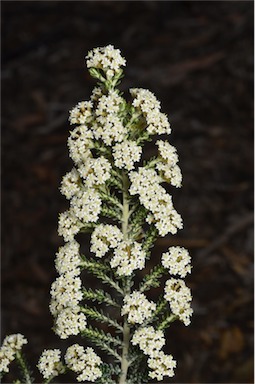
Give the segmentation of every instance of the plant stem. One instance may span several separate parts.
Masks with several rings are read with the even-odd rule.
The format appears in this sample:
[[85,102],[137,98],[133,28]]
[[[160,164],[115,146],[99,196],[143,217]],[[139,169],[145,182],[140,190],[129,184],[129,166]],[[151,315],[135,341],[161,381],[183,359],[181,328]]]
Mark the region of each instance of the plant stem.
[[20,352],[16,352],[16,357],[21,368],[22,372],[24,376],[25,383],[28,384],[32,384],[33,382],[32,378],[31,378],[29,370],[25,361],[21,353]]
[[[123,334],[123,344],[121,364],[121,372],[119,380],[119,384],[125,384],[126,382],[127,374],[129,365],[128,356],[129,347],[130,333],[130,329],[129,325],[127,321],[127,316],[124,317]],[[127,175],[123,172],[122,178],[123,184],[123,200],[122,229],[124,240],[127,240],[128,236],[128,230],[129,208],[128,185],[129,181]],[[123,287],[125,294],[130,294],[130,279],[127,279],[124,287]]]

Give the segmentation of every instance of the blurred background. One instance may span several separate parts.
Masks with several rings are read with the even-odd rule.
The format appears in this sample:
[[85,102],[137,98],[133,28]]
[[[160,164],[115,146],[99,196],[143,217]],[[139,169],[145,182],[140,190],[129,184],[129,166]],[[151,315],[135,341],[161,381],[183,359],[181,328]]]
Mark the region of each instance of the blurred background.
[[[54,267],[55,253],[63,240],[57,236],[57,215],[68,207],[68,203],[59,191],[60,179],[72,166],[66,147],[69,128],[68,111],[79,101],[88,99],[94,84],[84,65],[84,57],[91,48],[111,44],[120,49],[127,60],[127,66],[121,88],[142,87],[150,89],[162,102],[162,111],[168,114],[172,127],[170,142],[177,148],[183,173],[183,188],[174,192],[174,204],[184,221],[184,229],[175,236],[168,236],[158,241],[155,252],[159,254],[173,244],[189,248],[193,261],[193,271],[187,282],[193,293],[194,317],[188,328],[178,321],[169,328],[166,352],[172,353],[179,363],[172,383],[253,383],[253,122],[253,1],[139,1],[135,2],[107,1],[2,1],[2,258],[2,338],[7,334],[21,332],[29,339],[29,345],[24,348],[31,365],[35,364],[43,348],[66,348],[74,340],[62,341],[51,330],[53,323],[48,307],[50,286],[56,275]],[[62,378],[64,383],[74,379]],[[40,382],[40,377],[36,372],[36,381]],[[10,381],[14,378],[10,374],[6,379]]]

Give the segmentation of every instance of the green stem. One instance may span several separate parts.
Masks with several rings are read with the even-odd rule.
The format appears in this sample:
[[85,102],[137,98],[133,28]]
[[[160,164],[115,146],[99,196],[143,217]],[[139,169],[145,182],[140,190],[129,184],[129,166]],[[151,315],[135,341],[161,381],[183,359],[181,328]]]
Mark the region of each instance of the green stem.
[[24,376],[25,383],[28,384],[32,384],[33,382],[32,378],[31,378],[29,370],[25,361],[20,351],[16,352],[16,357],[19,364],[21,368],[22,372]]
[[[127,316],[124,317],[123,332],[123,343],[121,365],[121,372],[119,380],[119,384],[125,384],[126,382],[129,364],[128,356],[130,336],[130,329],[129,325],[127,321]],[[127,175],[123,172],[122,178],[123,182],[123,200],[122,229],[124,240],[128,240],[128,231],[129,209],[129,198],[128,191],[129,181]],[[127,279],[124,288],[125,295],[130,293],[130,279]]]

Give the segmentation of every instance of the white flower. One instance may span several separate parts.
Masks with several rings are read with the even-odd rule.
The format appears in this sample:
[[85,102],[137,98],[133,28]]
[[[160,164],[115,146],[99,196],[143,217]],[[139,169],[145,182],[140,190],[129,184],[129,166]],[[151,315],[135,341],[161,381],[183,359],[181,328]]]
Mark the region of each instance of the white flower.
[[91,131],[86,125],[79,125],[81,126],[77,126],[74,130],[70,132],[70,135],[68,139],[68,144],[70,155],[74,162],[78,164],[85,161],[89,157],[91,157],[91,153],[90,149],[92,146],[93,133]]
[[134,332],[134,334],[130,342],[134,345],[139,345],[140,348],[145,354],[151,356],[149,357],[155,356],[158,352],[165,344],[165,340],[164,336],[163,331],[159,330],[156,330],[151,326],[147,327],[140,328]]
[[123,141],[126,134],[127,134],[127,130],[124,126],[119,116],[120,108],[124,101],[118,94],[116,90],[110,90],[108,95],[104,95],[99,99],[97,107],[95,112],[96,116],[96,119],[93,125],[93,134],[96,139],[102,139],[106,145],[110,145],[114,142],[119,142]]
[[160,140],[155,143],[158,145],[160,157],[159,158],[160,160],[156,165],[157,168],[164,180],[169,183],[176,187],[181,187],[182,177],[181,171],[178,165],[177,164],[178,160],[178,156],[176,152],[176,148],[171,145],[168,142]]
[[193,312],[192,308],[190,307],[190,303],[192,299],[190,289],[186,286],[184,280],[172,278],[166,281],[164,298],[169,302],[171,310],[172,310],[173,314],[177,315],[179,318],[186,326],[190,324],[190,318]]
[[84,124],[90,120],[89,118],[92,116],[92,110],[93,106],[91,101],[81,101],[83,102],[79,102],[70,112],[70,116],[69,118],[70,124]]
[[65,371],[64,367],[60,360],[61,360],[61,353],[59,349],[55,349],[51,350],[44,350],[41,355],[37,366],[40,372],[45,379],[50,379],[48,378],[53,377],[57,376]]
[[160,102],[156,98],[154,94],[148,90],[144,89],[134,88],[129,90],[134,99],[132,105],[141,111],[145,118],[146,122],[146,128],[147,132],[151,135],[156,134],[170,134],[171,132],[170,125],[168,119],[166,115],[160,112]]
[[82,299],[82,294],[81,287],[82,285],[80,277],[76,276],[72,271],[61,274],[52,284],[50,294],[51,292],[52,299],[57,301],[61,306],[66,307],[73,307],[77,306]]
[[80,220],[85,223],[96,222],[98,219],[101,210],[101,206],[102,202],[99,194],[94,188],[89,188],[80,192],[72,198],[71,203],[71,207],[75,216]]
[[117,274],[120,276],[130,276],[134,270],[144,268],[146,255],[145,251],[142,250],[142,246],[140,243],[128,241],[122,241],[114,251],[114,255],[111,259],[110,264],[112,268],[117,268]]
[[93,349],[89,347],[85,350],[84,347],[77,344],[75,344],[70,347],[66,350],[65,360],[68,367],[70,369],[77,373],[81,373],[77,378],[78,381],[88,382],[86,381],[94,382],[102,376],[102,372],[100,368],[102,361],[100,357],[95,353]]
[[64,237],[65,242],[71,241],[73,240],[75,235],[79,232],[83,225],[78,219],[75,215],[73,209],[69,209],[69,210],[64,212],[59,215],[58,229],[58,233],[59,235]]
[[68,199],[69,199],[79,192],[80,190],[79,182],[80,180],[79,174],[75,168],[74,168],[64,176],[61,183],[61,187],[60,190],[63,195]]
[[85,183],[85,185],[89,188],[94,186],[103,184],[110,178],[111,174],[110,175],[111,167],[112,169],[111,164],[105,157],[101,156],[101,157],[94,159],[96,158],[88,158],[85,163],[81,164],[78,169],[80,176],[84,179]]
[[190,263],[191,259],[188,252],[185,248],[177,246],[178,247],[170,247],[166,253],[163,253],[162,258],[162,264],[165,268],[169,269],[169,273],[173,275],[179,275],[183,278],[188,274],[186,273],[191,273],[191,268]]
[[94,87],[94,90],[93,88],[92,93],[90,98],[93,102],[97,102],[102,95],[103,95],[102,90],[102,88],[100,87]]
[[79,250],[80,246],[78,242],[74,240],[73,240],[63,245],[65,246],[60,247],[55,260],[56,269],[60,275],[61,274],[71,271],[74,275],[78,275],[80,272],[79,266],[81,261]]
[[131,195],[138,194],[141,204],[152,213],[147,217],[146,221],[151,224],[154,223],[159,232],[159,236],[164,236],[169,233],[175,234],[177,230],[182,228],[182,220],[180,215],[176,211],[173,206],[172,199],[171,197],[160,184],[161,179],[154,169],[147,169],[143,167],[139,167],[138,172],[130,172],[129,176],[131,181],[131,185],[129,191]]
[[124,168],[128,170],[129,171],[133,169],[134,167],[134,163],[140,161],[141,156],[142,152],[142,147],[137,145],[135,141],[127,140],[126,140],[121,143],[116,144],[113,148],[113,154],[115,165],[119,168]]
[[88,54],[86,57],[87,61],[86,62],[88,68],[96,68],[102,70],[106,73],[108,79],[111,79],[114,75],[120,71],[121,67],[126,65],[126,60],[122,57],[119,49],[115,49],[112,45],[107,45],[109,46],[96,48],[88,52]]
[[174,370],[173,370],[176,366],[176,361],[174,360],[173,359],[172,355],[165,355],[163,351],[159,351],[155,356],[149,358],[148,361],[148,366],[152,371],[149,372],[149,377],[153,379],[157,379],[159,381],[163,380],[164,376],[166,376],[170,377],[174,376]]
[[7,336],[6,336],[0,349],[0,372],[5,372],[5,373],[9,372],[9,365],[15,358],[16,353],[21,350],[21,349],[23,345],[28,343],[27,339],[21,334],[17,333],[19,334],[14,334]]
[[79,307],[75,307],[71,308],[66,308],[61,311],[58,315],[56,319],[55,326],[55,331],[58,336],[62,339],[65,339],[72,335],[77,335],[86,328],[87,323],[85,315],[83,313],[79,312]]
[[153,312],[156,308],[156,304],[152,302],[148,301],[148,300],[144,294],[139,292],[140,291],[135,291],[129,295],[124,296],[124,304],[121,312],[122,316],[124,315],[128,315],[127,319],[129,323],[133,324],[135,323],[142,324],[145,320],[150,318]]
[[104,256],[109,250],[111,248],[116,248],[123,238],[123,234],[117,226],[108,224],[99,224],[94,230],[91,236],[91,252],[95,253],[96,256],[100,258]]

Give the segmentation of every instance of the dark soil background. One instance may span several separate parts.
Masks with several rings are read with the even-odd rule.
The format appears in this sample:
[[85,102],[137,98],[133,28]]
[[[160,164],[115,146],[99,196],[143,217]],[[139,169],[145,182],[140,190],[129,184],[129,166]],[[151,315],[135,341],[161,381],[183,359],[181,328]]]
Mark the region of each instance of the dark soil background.
[[[189,328],[178,322],[169,328],[166,353],[172,353],[179,363],[172,383],[253,383],[253,142],[253,3],[248,1],[140,1],[136,2],[104,1],[81,2],[72,1],[2,1],[2,271],[2,338],[7,334],[21,332],[29,339],[29,345],[24,348],[31,365],[35,364],[43,348],[66,348],[74,340],[62,341],[51,330],[53,323],[48,308],[50,286],[55,277],[54,256],[62,241],[57,234],[58,213],[66,210],[68,203],[58,190],[62,176],[71,168],[66,145],[69,130],[68,111],[79,101],[88,99],[94,82],[85,68],[84,57],[89,49],[111,43],[120,48],[128,63],[122,88],[141,87],[150,89],[162,102],[162,108],[169,116],[173,130],[170,140],[177,147],[184,179],[183,188],[173,193],[176,210],[181,213],[186,227],[175,236],[168,236],[158,241],[155,253],[164,252],[171,244],[188,247],[193,258],[193,272],[187,281],[193,292],[194,317]],[[14,375],[9,375],[6,380],[12,381]],[[36,372],[36,381],[40,382],[40,376]]]

